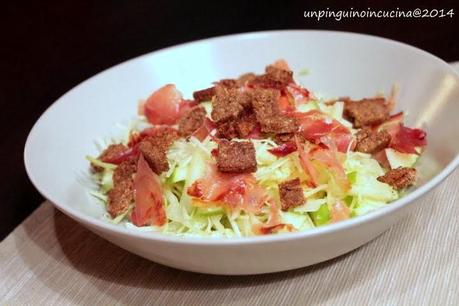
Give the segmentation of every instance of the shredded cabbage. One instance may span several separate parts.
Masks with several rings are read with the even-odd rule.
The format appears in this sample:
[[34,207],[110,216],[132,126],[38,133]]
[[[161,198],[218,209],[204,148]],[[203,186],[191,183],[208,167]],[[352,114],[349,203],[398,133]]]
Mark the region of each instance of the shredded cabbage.
[[[258,214],[240,209],[230,210],[215,203],[209,203],[208,207],[197,206],[194,199],[185,192],[195,181],[205,177],[210,163],[215,163],[212,152],[218,146],[211,135],[201,142],[193,137],[177,140],[170,147],[167,154],[170,169],[159,176],[164,189],[165,205],[168,222],[161,228],[153,226],[137,227],[129,221],[129,216],[134,206],[134,203],[122,214],[110,221],[114,223],[124,223],[127,229],[147,231],[160,231],[167,234],[202,237],[240,237],[256,235],[255,228],[265,226],[272,219],[270,206],[266,204]],[[329,167],[314,163],[319,173],[319,185],[314,187],[307,184],[302,184],[305,203],[284,211],[279,210],[278,223],[291,225],[297,232],[332,223],[333,205],[340,200],[349,208],[351,217],[366,214],[399,198],[399,193],[390,186],[377,180],[384,172],[379,163],[368,154],[349,151],[344,155],[342,163],[350,188],[343,192]],[[288,180],[298,178],[303,182],[310,179],[303,169],[297,150],[283,157],[277,157],[269,152],[279,145],[271,139],[251,139],[256,152],[257,170],[254,174],[257,183],[267,191],[274,204],[280,207],[279,184]],[[99,188],[90,192],[94,197],[106,204],[109,190],[113,188],[113,174],[117,166],[92,157],[86,157],[92,164],[101,168],[101,172],[92,175]],[[352,134],[356,133],[350,122],[343,118],[344,103],[339,101],[333,104],[327,104],[322,98],[296,105],[298,112],[320,111],[348,128]],[[404,154],[386,148],[387,157],[392,168],[413,166],[419,156],[415,154]],[[126,144],[132,131],[138,132],[150,126],[142,116],[127,127],[127,132],[116,141]],[[201,103],[209,117],[212,111],[212,103],[209,101]],[[281,228],[279,232],[287,231]]]
[[387,148],[386,150],[385,148],[386,155],[389,162],[391,168],[394,169],[401,167],[413,167],[414,165],[417,161],[419,157],[419,155],[399,152],[393,149],[389,148]]
[[354,215],[361,215],[369,212],[399,198],[398,192],[388,185],[377,180],[377,177],[383,175],[384,171],[376,160],[375,160],[368,154],[357,152],[348,152],[346,161],[345,162],[345,169],[348,175],[352,175],[353,180],[349,194],[356,199],[355,207],[353,211]]

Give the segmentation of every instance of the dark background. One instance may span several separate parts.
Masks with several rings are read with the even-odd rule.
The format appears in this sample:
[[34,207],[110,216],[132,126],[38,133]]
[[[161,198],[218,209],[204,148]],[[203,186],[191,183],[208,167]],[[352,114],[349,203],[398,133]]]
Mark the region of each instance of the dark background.
[[[345,3],[334,1],[289,1],[280,1],[271,3],[267,1],[219,2],[200,3],[196,1],[59,1],[30,2],[12,1],[0,5],[0,69],[1,73],[0,86],[1,169],[0,182],[0,241],[41,203],[43,199],[28,180],[23,165],[23,148],[28,132],[43,111],[65,92],[92,75],[115,64],[139,55],[168,46],[197,39],[232,33],[273,29],[326,29],[367,33],[402,41],[426,50],[447,61],[459,60],[458,38],[459,16],[457,1],[416,1],[408,6],[388,1],[364,1]],[[455,10],[454,18],[346,19],[339,21],[332,19],[304,19],[303,11],[309,9],[365,9],[369,6],[373,9],[410,9],[419,8]]]

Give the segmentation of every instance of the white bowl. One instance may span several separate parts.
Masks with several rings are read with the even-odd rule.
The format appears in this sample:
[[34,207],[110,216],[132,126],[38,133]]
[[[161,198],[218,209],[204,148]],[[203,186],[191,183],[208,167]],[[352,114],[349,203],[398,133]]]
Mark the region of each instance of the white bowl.
[[[408,211],[416,208],[416,200],[443,180],[459,164],[459,78],[448,64],[434,56],[416,48],[390,40],[352,33],[317,31],[273,31],[226,36],[189,43],[165,49],[136,58],[102,72],[72,89],[52,105],[39,119],[30,133],[25,148],[25,164],[30,179],[40,192],[66,214],[102,237],[127,250],[161,264],[185,270],[216,274],[254,274],[287,270],[310,265],[330,259],[350,251],[373,239],[405,216]],[[102,221],[103,208],[88,193],[87,187],[82,181],[88,170],[88,162],[84,159],[87,154],[97,155],[94,139],[120,133],[115,124],[128,121],[135,116],[138,99],[147,97],[153,90],[166,83],[174,83],[189,98],[193,90],[209,86],[212,81],[235,76],[248,71],[261,72],[265,65],[279,58],[286,59],[295,72],[307,67],[311,74],[298,78],[307,88],[328,96],[350,96],[356,98],[371,96],[378,92],[388,92],[395,82],[401,87],[397,108],[408,112],[408,125],[422,127],[427,131],[429,144],[420,164],[420,185],[406,196],[382,209],[358,218],[304,232],[237,239],[206,239],[178,237],[156,233],[131,230]]]

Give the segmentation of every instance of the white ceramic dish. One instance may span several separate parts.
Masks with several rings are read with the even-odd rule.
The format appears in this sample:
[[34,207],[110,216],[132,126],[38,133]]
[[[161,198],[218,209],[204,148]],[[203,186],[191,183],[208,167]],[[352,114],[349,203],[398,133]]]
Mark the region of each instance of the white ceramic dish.
[[[443,180],[459,163],[459,78],[448,64],[428,53],[404,44],[381,38],[349,33],[320,31],[275,31],[226,36],[189,43],[151,53],[120,64],[93,77],[72,89],[52,105],[39,119],[30,133],[25,148],[25,164],[29,177],[38,190],[59,209],[97,234],[127,250],[159,263],[186,270],[216,274],[251,274],[273,272],[303,267],[327,260],[350,251],[373,239],[402,218],[412,209],[416,209],[416,200]],[[331,96],[348,95],[355,98],[371,96],[380,91],[388,92],[394,82],[401,86],[397,108],[408,112],[408,125],[422,127],[427,130],[429,143],[420,165],[421,178],[419,186],[405,197],[380,210],[358,218],[305,232],[239,239],[215,239],[183,238],[155,233],[134,231],[99,220],[104,210],[88,193],[86,186],[80,182],[89,168],[84,156],[97,153],[94,140],[101,137],[117,134],[116,123],[129,121],[135,114],[138,99],[146,97],[155,89],[166,83],[174,83],[189,98],[193,90],[208,86],[212,81],[241,74],[248,71],[260,72],[264,66],[279,58],[286,58],[295,72],[308,67],[310,75],[298,79],[309,89]]]

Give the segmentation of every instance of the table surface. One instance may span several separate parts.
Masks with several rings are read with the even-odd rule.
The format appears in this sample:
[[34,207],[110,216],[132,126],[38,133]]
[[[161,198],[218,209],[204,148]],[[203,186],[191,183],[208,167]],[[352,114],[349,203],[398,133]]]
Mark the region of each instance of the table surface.
[[[459,61],[459,44],[456,38],[459,25],[459,2],[455,0],[425,0],[418,4],[393,0],[361,1],[349,5],[337,0],[330,0],[325,2],[297,0],[270,2],[268,6],[265,1],[232,1],[230,5],[215,1],[202,2],[169,0],[105,1],[82,0],[72,1],[48,0],[45,5],[40,1],[3,1],[1,7],[0,30],[1,38],[0,59],[0,102],[2,106],[0,114],[0,130],[2,137],[0,144],[1,159],[0,192],[2,203],[2,212],[0,216],[0,239],[2,239],[30,214],[44,200],[29,181],[24,169],[22,154],[26,136],[42,112],[63,94],[81,82],[104,69],[139,55],[172,45],[203,38],[233,33],[277,29],[321,29],[360,32],[389,38],[405,42],[428,51],[447,61]],[[413,9],[418,6],[423,9],[455,9],[454,17],[434,18],[349,18],[338,21],[332,18],[317,20],[313,18],[307,19],[303,17],[304,10],[349,10],[351,6],[354,10],[379,9]]]
[[384,305],[459,305],[459,223],[457,219],[459,212],[459,170],[456,170],[448,179],[422,199],[417,201],[415,211],[376,239],[354,251],[327,262],[304,268],[285,272],[254,276],[214,276],[181,271],[159,265],[125,251],[100,238],[57,210],[48,202],[44,203],[0,244],[0,300],[8,304],[30,304],[63,305],[67,304],[102,305],[124,304],[131,305],[151,304],[164,305]]

